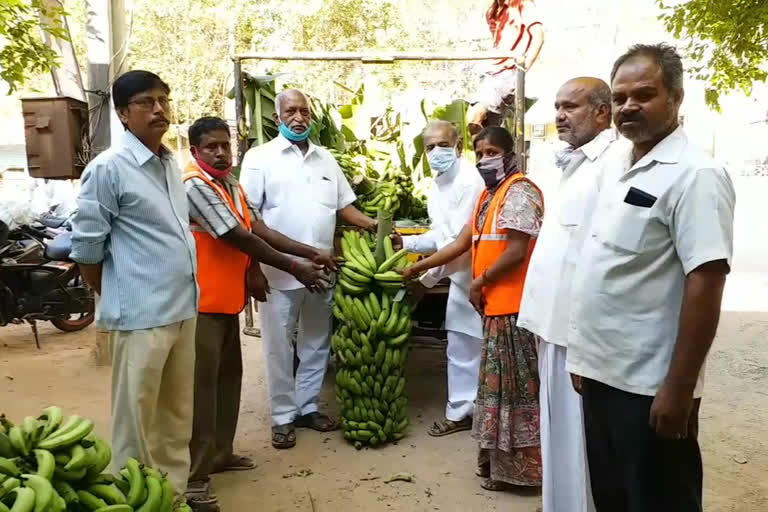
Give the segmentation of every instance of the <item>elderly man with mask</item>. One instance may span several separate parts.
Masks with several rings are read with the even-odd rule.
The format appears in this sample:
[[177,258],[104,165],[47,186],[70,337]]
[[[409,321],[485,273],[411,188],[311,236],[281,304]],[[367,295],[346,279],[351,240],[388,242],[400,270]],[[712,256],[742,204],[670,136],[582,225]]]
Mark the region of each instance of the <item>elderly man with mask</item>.
[[[254,206],[259,209],[267,226],[298,242],[326,251],[332,250],[337,216],[341,223],[372,230],[376,228],[376,221],[364,215],[352,205],[356,197],[336,161],[324,148],[314,145],[309,139],[311,124],[310,102],[305,94],[294,89],[281,92],[276,99],[275,123],[279,123],[280,135],[269,143],[250,149],[243,158],[241,175],[242,185]],[[260,309],[262,336],[264,342],[272,420],[272,445],[279,449],[294,447],[296,442],[295,427],[304,427],[322,431],[336,430],[338,423],[318,411],[317,400],[326,370],[330,348],[332,290],[313,293],[289,273],[269,265],[262,265],[271,292]],[[294,355],[292,336],[298,323],[299,330],[296,349],[300,362],[294,378]]]
[[572,280],[585,234],[585,218],[593,210],[597,192],[598,166],[617,138],[614,130],[610,129],[611,115],[611,91],[607,84],[598,78],[582,77],[569,80],[559,90],[555,98],[556,124],[560,139],[569,145],[558,153],[556,163],[561,172],[558,198],[546,213],[537,244],[527,274],[518,324],[542,338],[539,350],[541,443],[543,468],[542,489],[543,512],[584,512],[594,510],[586,467],[585,437],[580,397],[573,388],[565,365],[568,343],[569,315],[574,299],[571,295]]
[[[482,325],[481,318],[469,302],[468,294],[471,281],[470,254],[466,254],[447,265],[432,269],[421,277],[420,283],[428,289],[447,276],[451,281],[446,312],[447,347],[448,401],[444,420],[435,422],[428,432],[432,436],[438,437],[470,429],[477,390],[479,365],[482,346]],[[463,147],[457,130],[451,123],[444,121],[432,121],[424,131],[424,143],[429,164],[434,176],[434,184],[429,193],[427,206],[432,229],[421,235],[403,237],[402,244],[409,251],[419,253],[433,253],[454,241],[471,216],[475,205],[484,185],[476,169],[461,159]]]

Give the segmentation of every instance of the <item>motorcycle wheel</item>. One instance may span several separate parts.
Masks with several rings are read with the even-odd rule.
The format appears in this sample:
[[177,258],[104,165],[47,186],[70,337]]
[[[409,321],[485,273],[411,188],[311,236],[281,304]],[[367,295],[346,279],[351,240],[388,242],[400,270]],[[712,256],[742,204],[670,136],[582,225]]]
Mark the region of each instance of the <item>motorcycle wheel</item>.
[[74,315],[67,317],[60,317],[51,320],[51,323],[60,330],[66,332],[74,332],[82,330],[91,324],[94,320],[95,314],[92,312],[80,314],[78,317]]

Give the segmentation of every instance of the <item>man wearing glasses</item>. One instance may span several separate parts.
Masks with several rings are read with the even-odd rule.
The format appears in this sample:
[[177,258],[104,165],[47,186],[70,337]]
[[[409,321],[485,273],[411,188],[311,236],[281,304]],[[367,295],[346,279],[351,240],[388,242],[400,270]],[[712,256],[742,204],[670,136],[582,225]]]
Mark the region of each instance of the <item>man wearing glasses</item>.
[[171,152],[162,145],[161,140],[169,126],[169,87],[155,74],[145,71],[130,71],[120,76],[112,86],[112,99],[125,131],[121,144],[102,153],[89,163],[82,176],[77,213],[73,221],[72,258],[77,261],[87,282],[100,296],[96,316],[97,324],[110,332],[112,366],[113,468],[122,467],[127,457],[136,457],[144,463],[165,470],[177,493],[185,491],[190,464],[189,444],[192,432],[195,353],[195,321],[197,315],[198,289],[195,278],[196,263],[195,242],[188,228],[189,210],[180,171]]

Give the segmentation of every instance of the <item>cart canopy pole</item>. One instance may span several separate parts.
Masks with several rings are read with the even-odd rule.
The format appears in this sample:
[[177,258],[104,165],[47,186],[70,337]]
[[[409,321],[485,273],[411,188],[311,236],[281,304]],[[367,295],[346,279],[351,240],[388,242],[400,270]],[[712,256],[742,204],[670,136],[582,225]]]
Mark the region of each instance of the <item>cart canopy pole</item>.
[[369,54],[349,52],[298,52],[284,53],[269,52],[265,53],[237,54],[232,57],[235,62],[246,60],[280,60],[295,61],[299,60],[310,61],[359,61],[372,64],[390,64],[397,61],[478,61],[507,59],[513,56],[508,53],[492,53],[484,52],[440,54],[425,53],[421,54],[393,54],[375,53]]
[[527,170],[525,139],[525,126],[524,122],[525,106],[525,72],[522,68],[518,68],[516,73],[515,108],[514,117],[514,129],[515,151],[518,158],[518,168],[522,174],[526,174]]
[[245,110],[243,90],[243,79],[241,71],[241,61],[237,59],[234,62],[234,86],[236,118],[237,146],[237,165],[241,166],[244,155],[247,150],[247,139],[248,141],[247,125],[245,117]]

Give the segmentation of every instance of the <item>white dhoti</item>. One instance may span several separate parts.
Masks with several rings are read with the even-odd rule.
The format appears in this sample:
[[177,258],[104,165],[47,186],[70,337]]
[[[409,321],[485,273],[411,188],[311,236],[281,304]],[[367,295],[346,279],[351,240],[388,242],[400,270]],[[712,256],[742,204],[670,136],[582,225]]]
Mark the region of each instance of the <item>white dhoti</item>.
[[542,493],[543,512],[594,512],[595,508],[593,503],[587,466],[585,437],[581,397],[573,389],[570,375],[565,370],[567,348],[542,341],[539,348],[541,448],[543,470]]
[[461,332],[453,331],[447,331],[447,367],[448,389],[448,402],[446,408],[446,419],[457,422],[473,415],[475,398],[477,393],[480,358],[483,344],[483,340]]
[[[299,415],[305,415],[317,411],[317,398],[321,390],[330,352],[332,290],[321,293],[311,293],[305,288],[290,290],[272,290],[266,302],[260,305],[259,310],[271,409],[272,426],[289,424]],[[293,335],[298,321],[299,325],[296,352],[300,361],[295,378],[293,374],[294,360]]]

